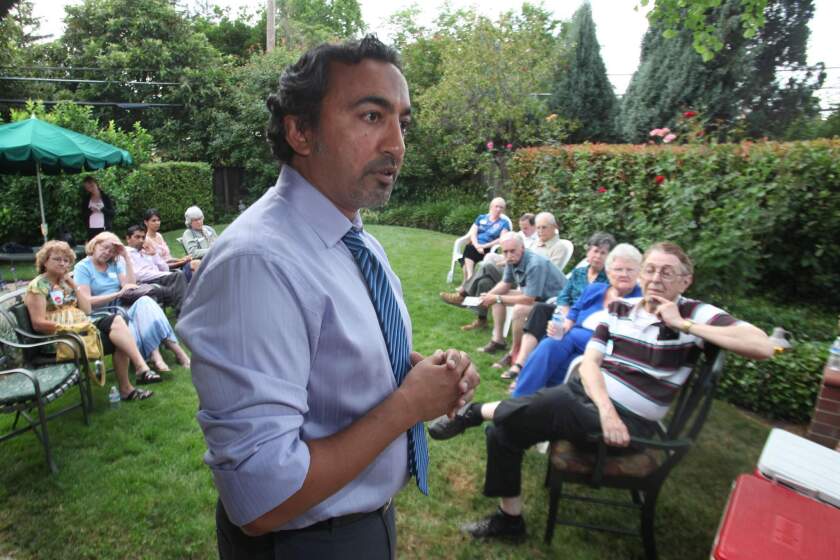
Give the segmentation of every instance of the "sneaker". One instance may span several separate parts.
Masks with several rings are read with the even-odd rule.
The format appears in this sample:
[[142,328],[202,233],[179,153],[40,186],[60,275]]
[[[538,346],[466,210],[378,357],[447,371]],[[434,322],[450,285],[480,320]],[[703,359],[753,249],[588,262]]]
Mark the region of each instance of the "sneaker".
[[429,434],[432,439],[439,440],[445,440],[450,439],[464,432],[467,428],[479,426],[482,422],[480,407],[475,412],[472,406],[473,402],[463,406],[455,415],[451,420],[445,415],[438,418],[429,423],[428,428]]
[[486,318],[476,318],[472,323],[467,324],[460,327],[462,331],[468,331],[487,328],[488,323]]
[[457,292],[440,292],[440,297],[444,302],[454,306],[460,307],[464,300],[464,296]]
[[524,540],[526,536],[526,528],[523,516],[509,516],[498,509],[495,513],[475,522],[466,524],[461,526],[461,531],[477,539],[482,539],[495,538],[513,540],[518,542]]

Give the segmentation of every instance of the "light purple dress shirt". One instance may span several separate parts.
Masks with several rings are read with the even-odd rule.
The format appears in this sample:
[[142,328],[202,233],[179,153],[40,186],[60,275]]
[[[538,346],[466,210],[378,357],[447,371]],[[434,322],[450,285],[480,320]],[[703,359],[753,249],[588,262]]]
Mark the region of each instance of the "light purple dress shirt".
[[[205,457],[226,510],[234,524],[244,525],[279,505],[301,488],[311,461],[306,441],[328,436],[351,424],[389,396],[397,388],[378,319],[360,270],[340,238],[353,226],[362,227],[358,213],[351,223],[332,203],[289,166],[284,166],[277,183],[227,228],[205,258],[190,286],[176,330],[192,351],[192,377],[201,403],[197,417],[208,447]],[[400,490],[408,479],[406,437],[404,433],[383,451],[358,477],[332,496],[277,530],[300,528],[331,517],[376,510]],[[383,264],[399,302],[409,340],[412,330],[399,283],[379,242],[365,232],[362,239]]]
[[131,247],[126,247],[127,251],[131,258],[133,263],[135,276],[138,282],[148,282],[170,273],[169,267],[166,262],[156,253],[152,256]]

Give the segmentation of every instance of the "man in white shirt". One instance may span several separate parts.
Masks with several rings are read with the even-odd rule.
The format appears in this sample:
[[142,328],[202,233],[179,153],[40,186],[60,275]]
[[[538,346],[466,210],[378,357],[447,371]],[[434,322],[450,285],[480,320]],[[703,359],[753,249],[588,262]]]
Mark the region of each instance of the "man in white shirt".
[[143,225],[132,225],[127,230],[126,238],[127,250],[133,262],[136,280],[140,284],[147,284],[156,285],[150,295],[163,306],[172,306],[176,317],[180,314],[181,306],[186,290],[187,284],[185,275],[179,271],[170,271],[169,267],[163,258],[158,255],[154,246],[150,243],[146,243],[146,231]]

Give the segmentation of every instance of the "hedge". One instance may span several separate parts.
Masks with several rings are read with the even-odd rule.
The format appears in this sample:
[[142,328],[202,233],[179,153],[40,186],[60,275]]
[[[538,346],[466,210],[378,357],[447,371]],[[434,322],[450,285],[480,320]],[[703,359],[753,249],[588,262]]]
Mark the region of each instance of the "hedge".
[[834,305],[840,304],[840,291],[836,290],[840,261],[840,247],[836,233],[840,228],[840,139],[790,143],[771,142],[690,146],[584,145],[522,149],[516,152],[508,165],[512,176],[508,215],[545,209],[556,213],[562,233],[580,248],[587,237],[596,230],[606,230],[641,247],[661,238],[679,242],[695,260],[699,272],[694,281],[701,293],[775,293],[788,299],[817,301]]
[[[184,228],[183,212],[189,205],[198,204],[204,212],[206,221],[212,223],[214,211],[211,167],[205,163],[183,162],[164,163],[145,163],[135,167],[115,167],[90,173],[116,203],[117,211],[114,221],[114,230],[121,238],[127,226],[142,221],[143,210],[156,206],[162,214],[162,230]],[[39,233],[40,217],[36,181],[33,176],[0,176],[0,244],[11,241],[28,245],[38,245],[42,240]],[[47,176],[42,178],[46,219],[49,226],[49,237],[56,238],[62,232],[69,232],[79,244],[85,240],[86,228],[79,211],[83,193],[81,182],[86,174]]]

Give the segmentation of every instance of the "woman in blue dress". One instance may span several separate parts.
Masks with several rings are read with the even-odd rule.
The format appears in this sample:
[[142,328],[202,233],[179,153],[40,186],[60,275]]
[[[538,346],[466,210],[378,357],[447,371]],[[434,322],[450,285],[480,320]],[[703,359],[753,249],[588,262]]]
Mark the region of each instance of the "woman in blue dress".
[[[132,261],[128,256],[124,246],[116,235],[103,231],[86,244],[87,257],[75,265],[74,272],[74,280],[81,298],[89,298],[94,313],[99,307],[109,305],[121,305],[120,299],[127,291],[137,287]],[[125,308],[129,319],[129,325],[143,358],[151,360],[158,371],[170,371],[169,367],[162,358],[158,348],[163,343],[174,353],[180,365],[189,367],[190,359],[180,346],[169,322],[160,306],[150,297],[142,296]],[[155,383],[161,381],[161,377],[153,370],[137,373],[137,383]]]

